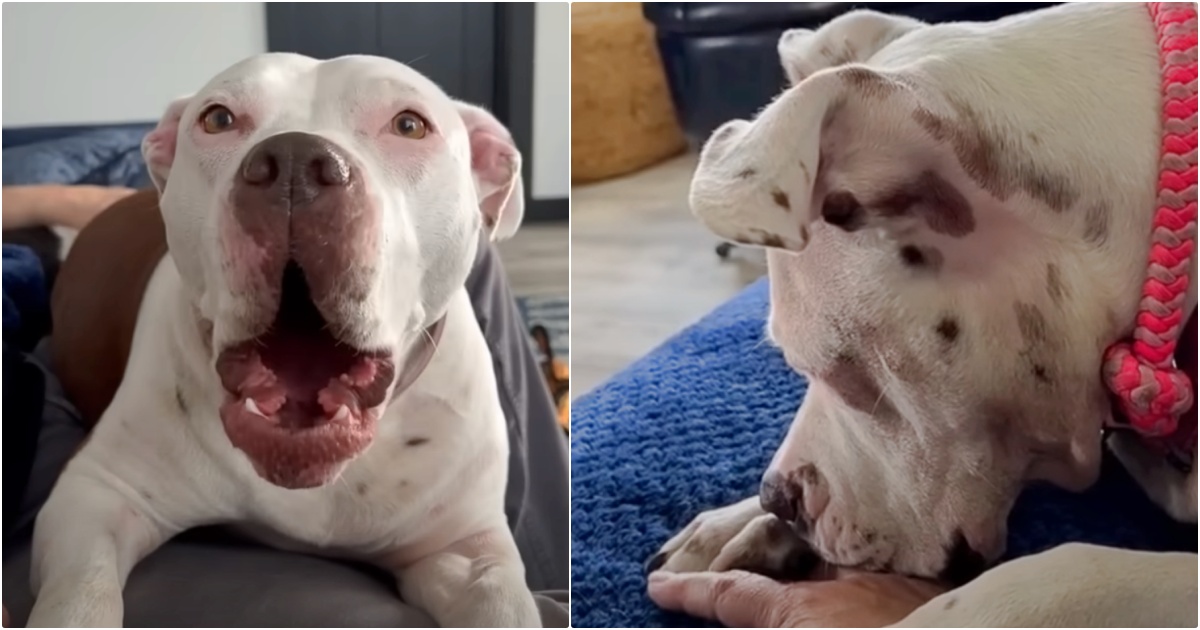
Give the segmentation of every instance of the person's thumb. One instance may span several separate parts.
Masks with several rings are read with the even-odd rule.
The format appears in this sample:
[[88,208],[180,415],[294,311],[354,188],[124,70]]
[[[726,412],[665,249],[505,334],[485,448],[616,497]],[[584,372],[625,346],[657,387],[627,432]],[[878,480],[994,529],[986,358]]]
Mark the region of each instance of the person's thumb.
[[785,595],[783,586],[767,577],[742,571],[686,573],[671,573],[660,571],[651,574],[648,579],[648,595],[661,608],[683,612],[695,616],[718,621],[730,627],[772,627],[780,609],[785,603],[779,600]]

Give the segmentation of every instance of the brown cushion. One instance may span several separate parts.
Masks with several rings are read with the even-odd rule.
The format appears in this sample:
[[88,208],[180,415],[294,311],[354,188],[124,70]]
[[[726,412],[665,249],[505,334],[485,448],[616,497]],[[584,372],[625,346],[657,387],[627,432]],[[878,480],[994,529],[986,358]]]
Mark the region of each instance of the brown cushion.
[[67,398],[76,404],[85,423],[92,427],[112,400],[122,379],[143,294],[153,272],[167,251],[164,223],[159,210],[157,192],[148,189],[127,197],[102,212],[80,232],[61,267],[51,298],[53,325],[53,369],[61,381]]

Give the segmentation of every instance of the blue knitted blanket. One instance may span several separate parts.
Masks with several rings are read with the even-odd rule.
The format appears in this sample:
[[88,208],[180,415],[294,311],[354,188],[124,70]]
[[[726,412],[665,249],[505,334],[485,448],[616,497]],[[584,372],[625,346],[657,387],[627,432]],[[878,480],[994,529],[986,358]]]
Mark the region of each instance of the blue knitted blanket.
[[[768,289],[764,279],[572,405],[572,614],[574,627],[697,627],[696,619],[659,611],[645,595],[644,561],[699,512],[752,496],[807,387],[786,365],[778,351],[763,342]],[[1114,460],[1105,459],[1101,481],[1086,493],[1074,494],[1046,486],[1031,487],[1021,497],[1010,517],[1009,557],[1031,554],[1071,540],[1150,550],[1196,550],[1197,527],[1175,523],[1153,506]]]

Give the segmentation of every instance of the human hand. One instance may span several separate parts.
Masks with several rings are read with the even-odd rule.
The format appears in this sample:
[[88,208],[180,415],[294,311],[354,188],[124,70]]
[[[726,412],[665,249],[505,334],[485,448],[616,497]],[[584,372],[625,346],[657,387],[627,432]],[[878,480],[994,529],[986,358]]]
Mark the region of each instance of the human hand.
[[845,568],[826,568],[817,580],[783,583],[764,576],[742,571],[684,573],[655,572],[649,575],[648,595],[660,607],[720,622],[731,627],[883,627],[899,622],[914,610],[949,589],[934,582],[892,574],[873,573]]

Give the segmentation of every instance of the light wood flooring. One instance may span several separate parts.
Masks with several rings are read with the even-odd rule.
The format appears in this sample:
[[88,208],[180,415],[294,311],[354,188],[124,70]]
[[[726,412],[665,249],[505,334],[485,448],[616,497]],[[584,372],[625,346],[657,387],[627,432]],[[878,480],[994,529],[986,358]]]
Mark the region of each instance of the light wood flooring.
[[688,154],[623,178],[571,188],[571,397],[584,394],[726,300],[766,272],[761,253],[737,248],[729,260],[721,261],[713,251],[719,241],[692,217],[687,207],[687,191],[697,156]]
[[530,224],[522,226],[511,239],[499,242],[497,246],[512,289],[517,296],[538,295],[566,296],[569,291],[569,228],[567,222]]

